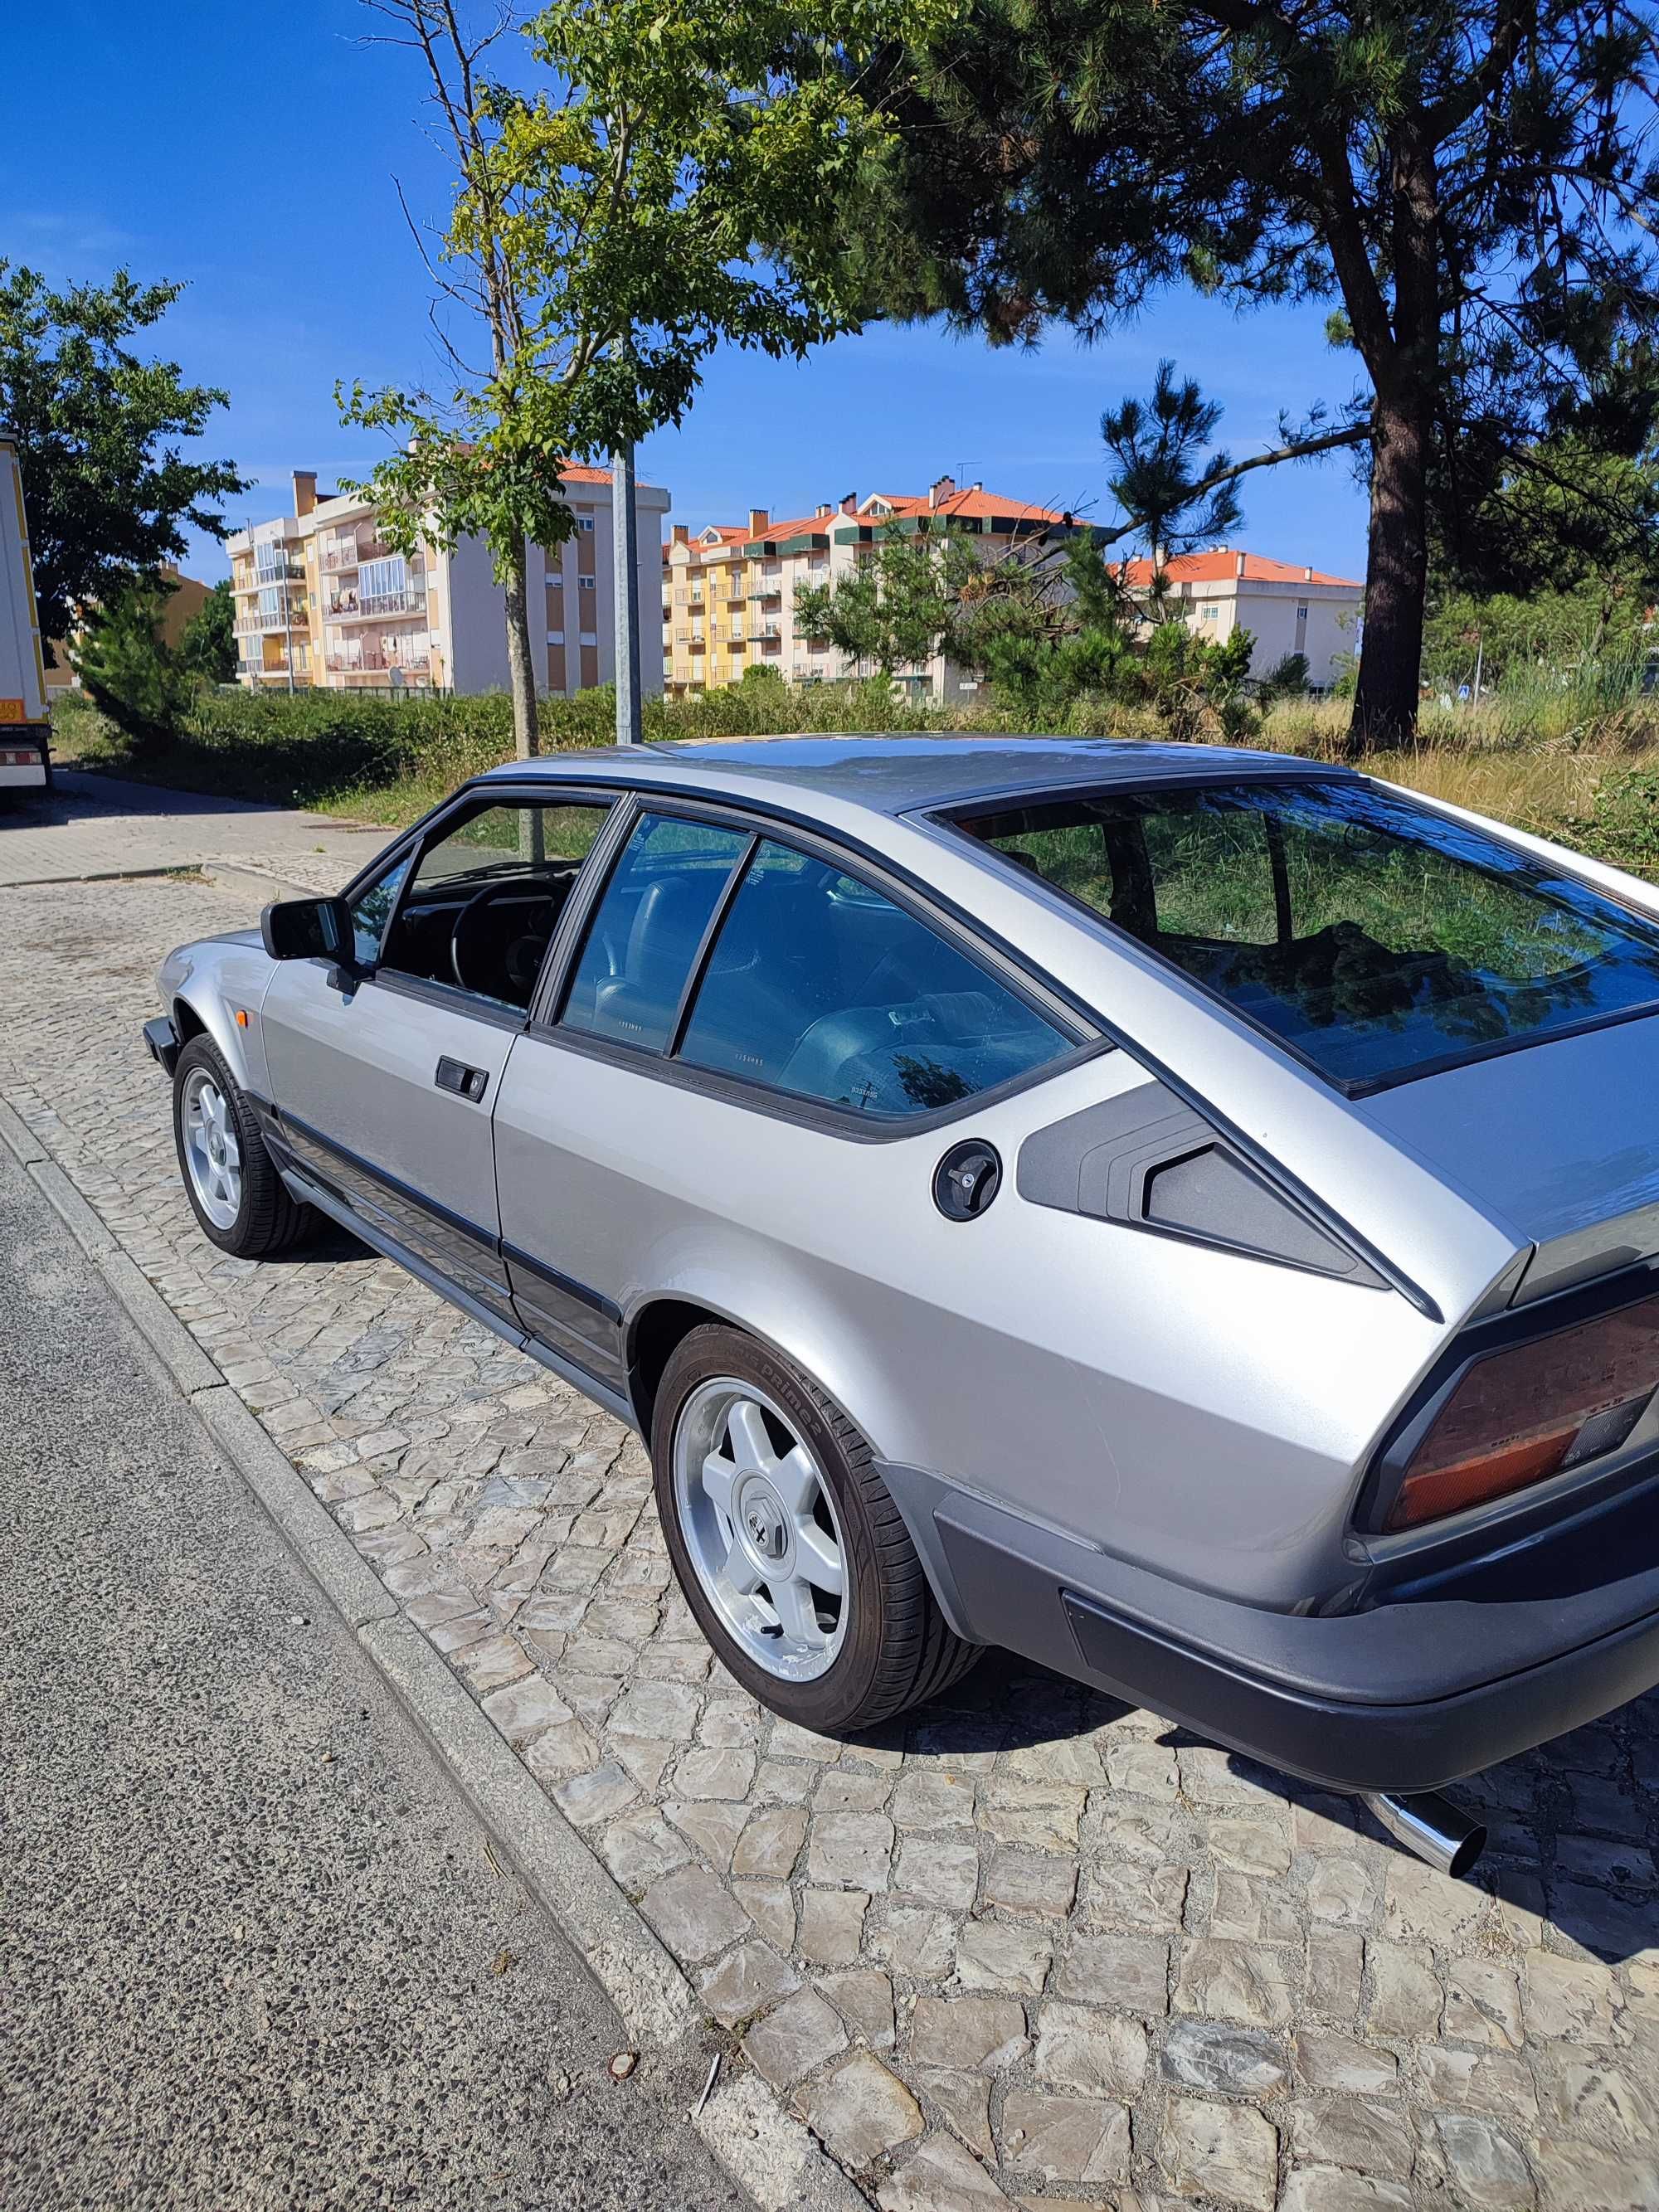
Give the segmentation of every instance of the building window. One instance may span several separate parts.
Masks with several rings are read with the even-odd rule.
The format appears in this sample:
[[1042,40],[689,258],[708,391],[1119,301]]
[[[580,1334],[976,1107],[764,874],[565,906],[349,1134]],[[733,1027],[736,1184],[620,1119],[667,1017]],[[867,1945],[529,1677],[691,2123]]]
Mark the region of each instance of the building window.
[[597,644],[597,635],[595,632],[584,630],[580,633],[580,643],[583,646],[592,646]]
[[589,592],[596,590],[596,577],[592,575],[584,574],[578,577],[579,589]]
[[590,534],[593,532],[595,526],[593,517],[590,515],[578,516],[577,527],[579,532]]
[[547,642],[551,645],[563,646],[564,641],[564,633],[562,629],[550,630],[547,635]]
[[1218,621],[1219,612],[1218,605],[1212,603],[1202,605],[1200,609],[1200,618],[1206,621]]
[[1296,610],[1297,620],[1304,623],[1308,617],[1309,608],[1306,604],[1299,604]]

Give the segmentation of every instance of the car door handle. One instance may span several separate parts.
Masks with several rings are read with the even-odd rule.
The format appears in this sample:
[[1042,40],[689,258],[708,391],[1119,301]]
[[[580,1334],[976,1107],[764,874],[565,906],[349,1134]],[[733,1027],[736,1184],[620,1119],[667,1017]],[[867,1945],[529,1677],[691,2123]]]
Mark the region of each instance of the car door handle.
[[483,1101],[490,1078],[487,1070],[469,1066],[447,1055],[438,1059],[434,1077],[435,1085],[475,1103]]

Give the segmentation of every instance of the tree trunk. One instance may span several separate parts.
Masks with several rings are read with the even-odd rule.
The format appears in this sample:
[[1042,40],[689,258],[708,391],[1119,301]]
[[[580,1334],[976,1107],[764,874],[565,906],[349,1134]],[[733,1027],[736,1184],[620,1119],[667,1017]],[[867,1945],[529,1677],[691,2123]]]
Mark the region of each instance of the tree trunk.
[[1349,735],[1350,750],[1363,751],[1408,744],[1414,737],[1419,700],[1426,578],[1426,409],[1413,399],[1401,404],[1379,395],[1374,409],[1370,524],[1362,649]]
[[1358,752],[1410,744],[1415,736],[1419,692],[1427,565],[1427,467],[1440,349],[1439,212],[1436,155],[1418,113],[1401,121],[1393,148],[1391,239],[1395,283],[1393,345],[1370,362],[1376,393],[1372,414],[1370,510],[1363,644],[1348,745]]
[[520,759],[532,758],[539,750],[538,720],[532,637],[528,615],[527,556],[524,540],[519,540],[504,586],[507,641],[516,757]]

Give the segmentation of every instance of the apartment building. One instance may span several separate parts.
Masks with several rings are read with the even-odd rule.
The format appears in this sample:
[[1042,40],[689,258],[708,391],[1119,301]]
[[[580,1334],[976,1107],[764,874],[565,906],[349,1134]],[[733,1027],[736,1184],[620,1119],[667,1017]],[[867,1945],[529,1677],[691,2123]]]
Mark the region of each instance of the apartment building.
[[[1303,653],[1308,660],[1310,685],[1317,691],[1329,690],[1358,649],[1363,595],[1362,583],[1230,547],[1220,546],[1170,560],[1165,566],[1171,613],[1179,615],[1194,633],[1219,644],[1242,628],[1254,637],[1250,675],[1263,677],[1290,653]],[[1121,574],[1132,593],[1143,601],[1151,592],[1152,562],[1139,558],[1121,564]]]
[[[766,509],[750,509],[746,525],[712,524],[694,536],[688,526],[676,526],[662,552],[665,685],[681,696],[725,687],[758,665],[800,684],[867,674],[830,647],[815,644],[799,633],[794,618],[795,590],[800,583],[818,585],[854,570],[889,533],[939,530],[967,533],[981,541],[988,559],[1015,544],[1034,549],[1087,527],[1068,514],[988,495],[979,483],[960,489],[945,475],[920,495],[873,493],[818,505],[811,515],[775,520]],[[945,700],[971,696],[978,684],[938,653],[927,663],[901,672],[899,681],[919,695]]]
[[[395,551],[381,535],[373,505],[354,495],[319,495],[314,471],[295,471],[294,512],[230,537],[240,680],[250,689],[317,688],[474,692],[506,688],[508,679],[503,599],[483,540],[465,537],[452,551],[424,541],[411,556]],[[613,679],[615,637],[611,473],[608,470],[571,464],[560,487],[575,517],[575,532],[559,548],[529,547],[528,583],[536,678],[539,692],[564,696]],[[647,624],[658,593],[659,546],[670,501],[662,488],[641,483],[636,488],[641,618]],[[659,689],[655,653],[642,653],[644,685]]]

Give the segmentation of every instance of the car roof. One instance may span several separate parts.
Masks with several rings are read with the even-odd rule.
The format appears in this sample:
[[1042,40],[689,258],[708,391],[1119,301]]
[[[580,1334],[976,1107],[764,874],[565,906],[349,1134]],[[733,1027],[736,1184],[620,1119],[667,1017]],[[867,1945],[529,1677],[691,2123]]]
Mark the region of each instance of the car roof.
[[516,776],[543,772],[574,781],[602,774],[608,782],[620,768],[643,784],[670,780],[690,770],[766,779],[805,793],[816,792],[887,814],[940,810],[981,801],[1170,781],[1215,780],[1352,773],[1299,758],[1251,749],[1106,739],[871,734],[686,740],[573,751],[504,766],[491,774]]

